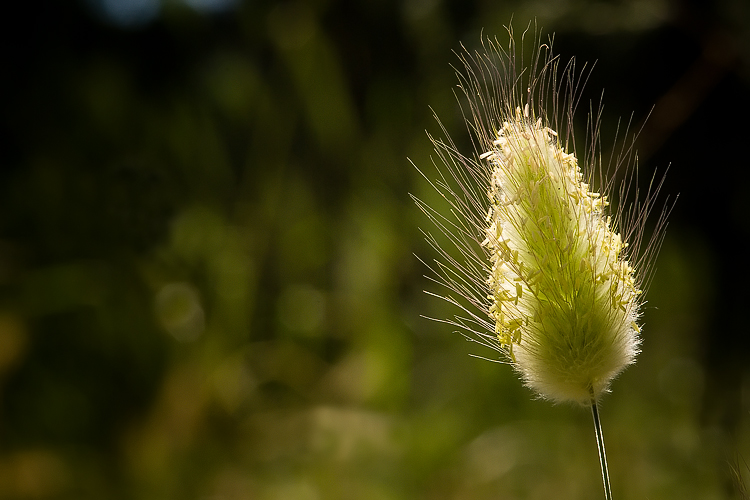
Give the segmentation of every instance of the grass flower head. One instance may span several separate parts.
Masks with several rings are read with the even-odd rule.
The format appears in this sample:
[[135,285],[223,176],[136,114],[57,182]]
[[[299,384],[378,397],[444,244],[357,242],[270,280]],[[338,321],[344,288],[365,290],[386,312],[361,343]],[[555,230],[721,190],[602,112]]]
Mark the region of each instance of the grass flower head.
[[[631,138],[605,166],[599,151],[599,115],[590,115],[582,159],[576,153],[572,121],[585,74],[576,74],[574,60],[562,69],[547,45],[534,36],[535,49],[527,62],[512,37],[506,51],[496,41],[484,40],[484,51],[459,54],[465,68],[457,72],[464,99],[463,107],[474,145],[473,155],[464,156],[452,141],[433,139],[440,161],[440,179],[432,184],[452,206],[451,214],[444,214],[416,200],[454,248],[447,248],[428,232],[427,237],[443,258],[431,266],[434,280],[450,292],[439,296],[460,307],[464,313],[447,321],[459,327],[468,338],[498,350],[537,394],[554,401],[573,401],[588,405],[596,402],[623,369],[634,362],[640,347],[640,314],[653,260],[662,238],[666,212],[662,213],[650,238],[644,238],[645,225],[660,185],[651,184],[644,200],[627,203],[631,196],[638,201],[637,172]],[[613,211],[609,201],[614,193],[620,208]]]

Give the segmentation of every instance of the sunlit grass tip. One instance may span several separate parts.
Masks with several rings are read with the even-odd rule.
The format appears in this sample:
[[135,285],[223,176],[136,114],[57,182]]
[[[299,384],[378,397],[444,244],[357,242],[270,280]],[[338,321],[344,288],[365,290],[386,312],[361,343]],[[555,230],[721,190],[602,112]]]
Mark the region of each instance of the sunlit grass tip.
[[595,403],[608,389],[612,380],[636,359],[640,347],[641,313],[655,258],[663,238],[668,210],[662,210],[649,232],[646,227],[662,182],[651,178],[644,196],[639,192],[637,159],[633,147],[635,137],[626,133],[609,158],[602,158],[600,143],[600,113],[590,113],[583,142],[577,150],[573,129],[575,112],[589,69],[577,73],[574,60],[563,66],[551,50],[552,39],[543,44],[536,30],[531,52],[523,52],[529,29],[517,43],[510,28],[510,41],[505,49],[496,39],[483,39],[480,51],[459,51],[459,98],[474,150],[465,156],[445,132],[446,139],[432,139],[437,155],[438,179],[430,181],[451,208],[444,212],[414,198],[442,234],[424,233],[441,257],[430,266],[432,279],[443,289],[432,293],[459,307],[462,313],[444,320],[458,327],[466,337],[501,352],[500,361],[512,364],[526,385],[542,397],[558,402]]

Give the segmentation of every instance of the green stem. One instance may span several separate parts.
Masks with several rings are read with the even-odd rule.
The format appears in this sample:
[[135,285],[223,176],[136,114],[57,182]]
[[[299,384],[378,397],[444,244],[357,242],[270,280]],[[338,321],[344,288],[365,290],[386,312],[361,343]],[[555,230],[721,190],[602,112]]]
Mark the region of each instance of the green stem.
[[591,406],[599,455],[602,474],[602,477],[606,500],[612,500],[607,463],[604,441],[598,409],[598,406],[592,392]]

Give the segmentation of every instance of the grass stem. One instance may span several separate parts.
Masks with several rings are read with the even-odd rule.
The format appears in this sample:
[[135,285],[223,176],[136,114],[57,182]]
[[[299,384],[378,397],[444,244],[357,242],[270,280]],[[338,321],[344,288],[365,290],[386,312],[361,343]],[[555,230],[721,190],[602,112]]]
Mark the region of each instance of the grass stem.
[[592,395],[591,405],[595,431],[601,467],[603,484],[605,492],[605,500],[612,500],[612,497],[609,478],[605,447],[597,403]]

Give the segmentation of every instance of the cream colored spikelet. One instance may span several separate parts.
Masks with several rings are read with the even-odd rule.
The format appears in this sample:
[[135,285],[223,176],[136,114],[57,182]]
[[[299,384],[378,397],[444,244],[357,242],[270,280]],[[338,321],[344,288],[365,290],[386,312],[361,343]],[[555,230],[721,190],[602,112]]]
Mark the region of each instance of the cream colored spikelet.
[[[415,200],[452,245],[452,249],[428,232],[427,239],[443,257],[431,266],[434,281],[450,291],[438,296],[461,308],[462,314],[445,321],[459,327],[468,338],[504,353],[501,361],[510,363],[530,388],[546,399],[592,405],[607,391],[612,380],[637,358],[640,342],[640,312],[653,261],[663,237],[667,211],[662,212],[649,239],[645,237],[645,224],[661,184],[652,182],[643,202],[638,200],[638,190],[630,186],[637,171],[630,142],[606,166],[602,164],[599,151],[599,115],[590,116],[582,165],[574,150],[573,117],[581,80],[570,62],[558,76],[558,59],[551,55],[550,44],[537,44],[532,56],[525,62],[512,37],[507,50],[494,41],[485,39],[484,51],[459,53],[465,68],[458,72],[464,110],[476,152],[474,157],[463,156],[453,142],[433,139],[439,159],[440,180],[431,182],[451,207],[449,214]],[[617,195],[620,210],[612,211],[609,200],[613,192]],[[625,205],[628,196],[637,200]]]
[[495,333],[500,343],[507,347],[514,365],[528,385],[542,396],[558,401],[575,401],[586,403],[604,391],[613,377],[634,361],[639,344],[637,323],[640,291],[636,286],[633,270],[622,255],[624,245],[619,234],[611,230],[611,220],[604,212],[608,204],[607,198],[589,190],[574,155],[567,153],[557,142],[557,132],[543,125],[542,118],[532,121],[527,110],[523,114],[519,108],[512,120],[504,123],[491,150],[481,156],[492,168],[486,238],[482,244],[488,249],[491,266],[488,282],[491,302],[489,313],[495,322]]

